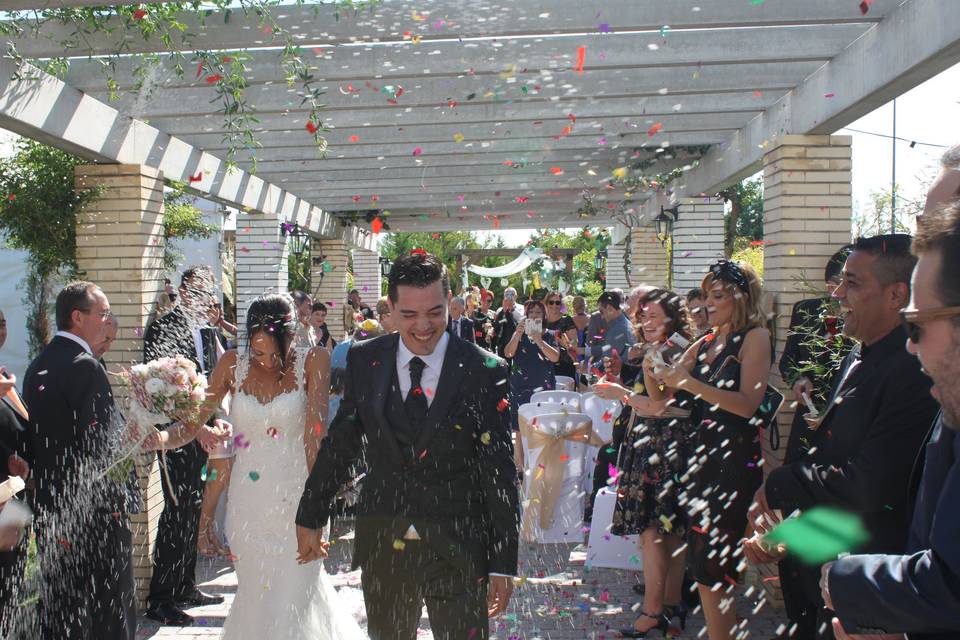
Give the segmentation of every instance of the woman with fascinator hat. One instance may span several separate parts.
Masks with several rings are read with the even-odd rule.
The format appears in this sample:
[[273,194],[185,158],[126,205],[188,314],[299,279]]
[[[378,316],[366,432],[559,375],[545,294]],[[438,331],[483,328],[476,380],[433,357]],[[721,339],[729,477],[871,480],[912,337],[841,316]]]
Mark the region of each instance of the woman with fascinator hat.
[[326,432],[328,396],[330,385],[330,354],[323,347],[301,348],[295,346],[298,320],[293,300],[287,295],[272,294],[258,297],[250,305],[246,320],[247,353],[232,349],[222,356],[210,377],[206,408],[198,418],[206,421],[227,395],[231,395],[230,420],[234,428],[236,451],[226,518],[226,529],[234,559],[239,588],[220,637],[225,640],[273,638],[279,640],[352,640],[366,637],[335,591],[322,564],[299,564],[291,551],[297,544],[294,520],[299,497]]
[[668,390],[687,392],[695,397],[691,419],[695,430],[689,482],[686,493],[686,507],[691,519],[687,540],[689,571],[698,585],[710,640],[729,639],[736,624],[736,611],[728,592],[739,580],[744,561],[739,544],[747,528],[750,501],[763,480],[760,425],[753,418],[764,399],[771,358],[770,336],[761,306],[762,289],[757,274],[749,265],[720,260],[712,265],[701,283],[712,329],[693,344],[676,365],[667,367],[648,356],[644,362],[645,385],[652,400],[662,400]]

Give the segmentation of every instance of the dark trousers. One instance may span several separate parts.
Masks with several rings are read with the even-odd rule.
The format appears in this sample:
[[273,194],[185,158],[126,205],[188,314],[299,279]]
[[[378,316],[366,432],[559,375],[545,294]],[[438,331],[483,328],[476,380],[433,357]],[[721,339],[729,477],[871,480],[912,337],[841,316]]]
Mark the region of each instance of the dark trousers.
[[607,486],[610,475],[609,467],[617,464],[617,450],[612,443],[607,443],[600,447],[597,453],[596,458],[593,475],[593,487],[591,492],[587,499],[587,503],[584,516],[585,521],[592,521],[592,514],[595,497],[599,490]]
[[820,566],[808,566],[795,559],[787,557],[778,563],[780,582],[786,613],[791,625],[797,625],[796,632],[790,637],[794,640],[832,640],[831,612],[824,608],[819,585],[820,573]]
[[192,594],[195,590],[195,571],[197,556],[197,540],[204,485],[201,475],[202,467],[207,463],[207,454],[198,443],[192,442],[181,449],[166,452],[166,462],[172,488],[178,504],[174,504],[166,480],[162,481],[164,500],[164,509],[159,521],[153,561],[153,572],[148,599],[148,606],[172,604],[178,599]]
[[124,516],[117,517],[107,514],[95,516],[89,535],[77,536],[78,544],[73,545],[63,538],[46,542],[40,550],[42,570],[45,576],[39,609],[41,640],[134,640],[136,636],[136,611],[132,556],[132,534]]
[[25,566],[27,542],[25,537],[13,551],[0,552],[0,637],[6,637],[13,612],[23,595],[20,591]]
[[407,541],[402,550],[384,549],[362,564],[362,585],[368,621],[368,634],[372,640],[414,640],[424,604],[426,605],[434,638],[438,640],[486,640],[490,636],[486,605],[487,576],[467,576],[462,570],[436,555],[423,541]]

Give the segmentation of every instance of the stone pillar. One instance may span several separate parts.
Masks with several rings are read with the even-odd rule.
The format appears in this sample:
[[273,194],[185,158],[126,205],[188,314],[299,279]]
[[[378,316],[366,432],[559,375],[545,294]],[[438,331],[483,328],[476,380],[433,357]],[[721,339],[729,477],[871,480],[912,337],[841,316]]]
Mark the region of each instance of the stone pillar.
[[709,265],[724,256],[724,201],[719,197],[702,197],[700,198],[684,198],[679,203],[678,217],[674,224],[673,231],[672,287],[675,291],[683,293],[690,289],[699,287]]
[[360,293],[362,300],[374,308],[377,299],[381,296],[381,273],[379,261],[379,252],[363,249],[352,249],[352,261],[354,281],[354,286]]
[[641,227],[633,229],[630,235],[630,250],[629,261],[631,266],[629,288],[643,284],[658,287],[666,286],[667,263],[666,250],[657,237],[655,227]]
[[236,263],[236,301],[238,325],[243,326],[246,320],[246,312],[252,300],[265,293],[282,293],[287,291],[288,277],[288,246],[285,237],[281,235],[280,222],[274,217],[258,213],[249,213],[241,211],[237,214],[235,259]]
[[610,244],[607,248],[607,258],[605,267],[606,279],[606,288],[610,289],[619,288],[626,292],[631,288],[624,267],[625,256],[627,248],[626,237],[620,244]]
[[[764,156],[764,289],[775,297],[776,357],[782,355],[794,302],[811,296],[801,283],[805,280],[818,289],[822,288],[822,274],[828,258],[843,245],[850,242],[852,207],[851,184],[851,136],[785,135]],[[770,451],[768,438],[764,438],[764,457],[766,471],[781,464],[795,407],[791,391],[787,389],[775,365],[771,370],[770,381],[781,389],[787,397],[780,415],[781,447],[778,451]],[[766,578],[774,570],[765,568],[760,574]],[[768,587],[774,583],[763,582]]]
[[339,342],[345,337],[344,312],[348,290],[347,273],[349,250],[345,242],[338,239],[324,239],[312,238],[311,257],[324,259],[320,261],[311,260],[311,280],[312,294],[315,300],[322,302],[328,307],[327,326],[333,338]]
[[[138,165],[82,165],[75,168],[75,185],[78,190],[98,186],[102,194],[78,214],[76,238],[78,267],[84,278],[97,284],[109,298],[111,309],[119,323],[119,332],[111,350],[105,356],[108,370],[113,372],[142,361],[142,343],[143,329],[156,297],[162,287],[164,243],[163,215],[164,211],[162,175],[155,170]],[[139,606],[143,607],[152,573],[152,556],[158,520],[163,508],[159,471],[155,455],[143,455],[138,462],[137,468],[145,504],[144,512],[132,517],[134,570]],[[114,391],[118,403],[124,403],[125,388],[116,384]]]

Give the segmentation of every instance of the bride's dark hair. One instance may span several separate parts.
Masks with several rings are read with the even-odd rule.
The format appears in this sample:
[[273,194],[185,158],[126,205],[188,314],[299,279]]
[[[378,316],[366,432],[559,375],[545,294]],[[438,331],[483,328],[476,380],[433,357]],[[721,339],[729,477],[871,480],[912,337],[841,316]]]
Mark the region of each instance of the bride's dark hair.
[[264,294],[252,301],[246,315],[246,329],[248,349],[251,340],[257,333],[264,332],[274,340],[279,352],[281,368],[286,368],[286,355],[290,346],[294,340],[297,328],[297,318],[292,300],[288,294]]

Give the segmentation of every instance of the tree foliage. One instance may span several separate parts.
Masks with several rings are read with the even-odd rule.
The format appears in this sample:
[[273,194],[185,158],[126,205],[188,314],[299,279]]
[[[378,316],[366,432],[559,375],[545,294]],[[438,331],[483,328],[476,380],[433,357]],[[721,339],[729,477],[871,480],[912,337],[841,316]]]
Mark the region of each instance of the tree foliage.
[[195,198],[187,194],[183,185],[178,183],[173,183],[170,190],[164,194],[164,233],[165,239],[164,270],[168,272],[176,271],[184,256],[175,243],[177,239],[185,239],[202,240],[211,237],[221,229],[218,225],[203,222],[203,212],[194,205]]
[[725,218],[725,240],[726,254],[731,256],[735,249],[735,241],[739,238],[745,238],[751,241],[758,241],[763,239],[764,202],[762,178],[755,178],[742,181],[720,192],[720,196],[731,205],[730,209]]

